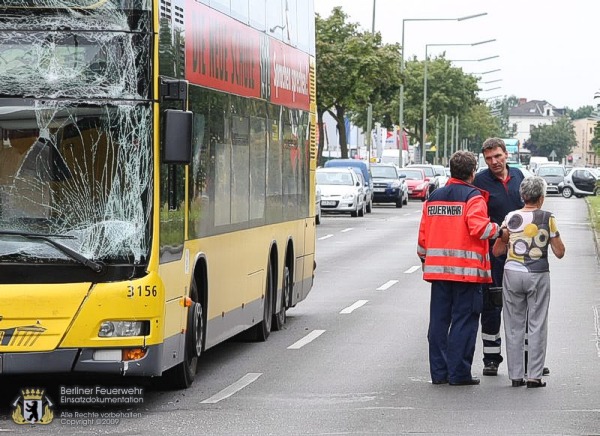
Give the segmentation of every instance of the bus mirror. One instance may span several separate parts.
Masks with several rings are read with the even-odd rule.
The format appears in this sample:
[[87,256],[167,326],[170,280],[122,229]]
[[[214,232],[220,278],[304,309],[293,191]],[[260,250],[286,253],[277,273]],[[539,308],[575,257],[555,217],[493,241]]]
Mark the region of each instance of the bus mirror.
[[163,154],[162,163],[167,164],[182,164],[187,165],[191,163],[192,143],[193,113],[189,111],[175,110],[166,110],[164,113],[164,119]]

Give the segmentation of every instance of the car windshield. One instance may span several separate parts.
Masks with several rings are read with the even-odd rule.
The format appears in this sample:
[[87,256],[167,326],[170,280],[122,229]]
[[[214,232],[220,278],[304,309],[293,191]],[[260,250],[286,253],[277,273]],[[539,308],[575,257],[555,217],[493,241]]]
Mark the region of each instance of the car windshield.
[[423,169],[424,173],[425,171],[426,176],[432,177],[436,175],[433,168],[432,167],[424,166],[423,167],[419,167],[417,168]]
[[347,172],[317,172],[317,184],[324,185],[346,185],[353,186],[353,180],[351,174]]
[[405,175],[407,180],[423,180],[423,174],[421,171],[415,170],[402,170],[401,173]]
[[396,178],[398,177],[397,172],[395,168],[390,166],[372,166],[371,169],[372,174],[374,178]]
[[541,166],[538,171],[538,176],[564,176],[564,169],[561,167]]

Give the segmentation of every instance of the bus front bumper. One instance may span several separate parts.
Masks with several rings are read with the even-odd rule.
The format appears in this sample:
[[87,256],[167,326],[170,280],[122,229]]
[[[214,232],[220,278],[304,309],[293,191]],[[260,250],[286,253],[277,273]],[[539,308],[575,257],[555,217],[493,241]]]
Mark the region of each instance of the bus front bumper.
[[58,373],[69,373],[73,372],[84,373],[96,373],[113,374],[125,376],[158,376],[162,374],[161,362],[163,350],[163,344],[145,347],[146,353],[141,359],[125,361],[115,359],[111,360],[110,351],[114,355],[121,350],[91,349],[59,349],[48,352],[10,353],[0,353],[0,375]]

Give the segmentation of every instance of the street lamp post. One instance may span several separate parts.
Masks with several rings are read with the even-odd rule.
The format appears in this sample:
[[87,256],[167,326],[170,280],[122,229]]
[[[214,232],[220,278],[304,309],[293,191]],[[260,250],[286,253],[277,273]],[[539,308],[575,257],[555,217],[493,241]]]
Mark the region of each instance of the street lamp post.
[[[404,63],[405,43],[404,32],[405,26],[405,22],[414,21],[462,21],[487,15],[487,12],[456,18],[408,18],[402,20],[401,45],[401,54],[400,73],[401,79],[399,99],[399,132],[401,140],[403,141],[404,125],[403,114],[404,116],[404,77],[403,77],[405,62]],[[399,166],[403,167],[402,156],[402,150],[399,150]]]
[[[430,44],[426,44],[425,48],[424,71],[423,113],[421,147],[421,162],[426,164],[426,138],[427,116],[427,76],[428,54],[428,48],[435,46],[476,46],[496,41],[493,39],[487,40],[473,43],[452,43]],[[494,58],[499,56],[493,56],[481,59],[486,60]]]
[[[367,147],[367,165],[371,166],[370,165],[371,159],[371,141],[372,131],[371,133],[372,127],[372,103],[369,101],[367,111]],[[372,27],[371,32],[373,36],[375,33],[375,20],[376,4],[376,0],[373,0],[372,21]],[[358,142],[357,145],[358,148]]]

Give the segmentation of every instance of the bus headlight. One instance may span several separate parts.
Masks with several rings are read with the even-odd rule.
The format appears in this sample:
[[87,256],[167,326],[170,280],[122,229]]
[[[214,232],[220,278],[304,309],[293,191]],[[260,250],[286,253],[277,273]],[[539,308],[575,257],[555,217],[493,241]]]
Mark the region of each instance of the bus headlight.
[[146,335],[149,333],[149,321],[104,321],[101,325],[98,334],[99,337],[128,337]]

